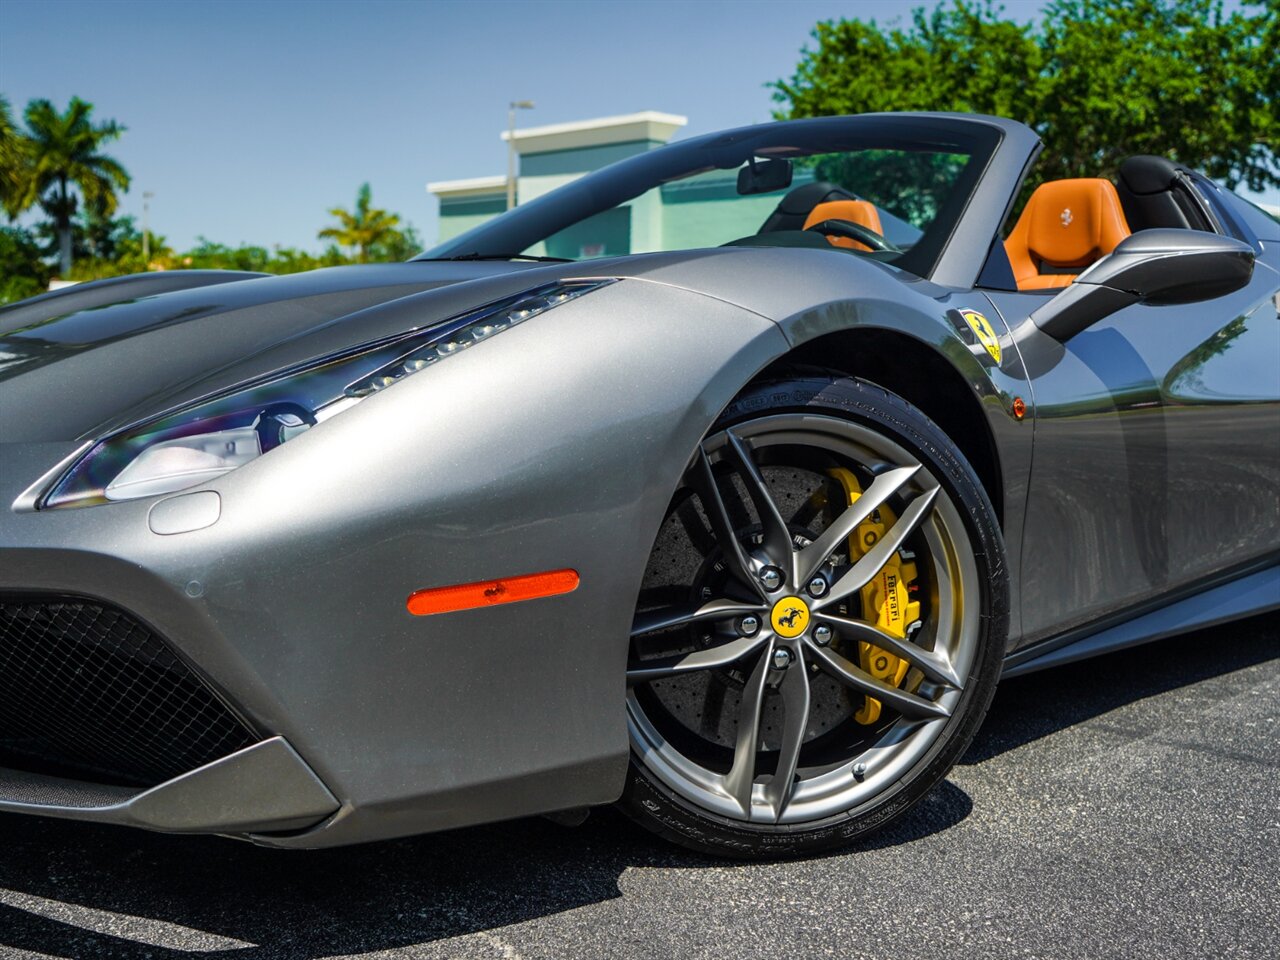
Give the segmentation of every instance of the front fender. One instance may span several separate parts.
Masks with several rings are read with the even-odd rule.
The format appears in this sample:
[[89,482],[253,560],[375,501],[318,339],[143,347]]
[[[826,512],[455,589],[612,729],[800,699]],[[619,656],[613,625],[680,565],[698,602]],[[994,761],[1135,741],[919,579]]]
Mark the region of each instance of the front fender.
[[[180,571],[178,579],[216,578],[206,595],[219,605],[255,676],[268,678],[291,725],[285,736],[354,811],[373,806],[380,818],[339,820],[325,843],[446,827],[616,799],[623,785],[628,747],[623,707],[629,627],[644,568],[672,492],[705,430],[746,381],[788,347],[777,325],[730,305],[657,284],[625,280],[550,312],[371,399],[279,451],[284,456],[229,475],[223,522],[212,529],[204,562]],[[581,586],[566,596],[428,617],[408,616],[404,599],[416,589],[564,568],[578,570]],[[222,571],[218,537],[257,544],[234,570]],[[298,595],[297,576],[328,586]],[[273,600],[293,594],[306,599],[272,611]]]

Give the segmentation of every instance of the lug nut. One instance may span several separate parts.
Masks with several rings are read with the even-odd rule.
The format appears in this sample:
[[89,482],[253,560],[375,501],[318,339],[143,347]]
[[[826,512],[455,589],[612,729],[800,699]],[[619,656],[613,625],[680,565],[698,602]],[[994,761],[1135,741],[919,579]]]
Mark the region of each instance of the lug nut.
[[787,647],[778,647],[773,654],[773,664],[776,669],[783,670],[791,665],[793,658],[793,654]]
[[828,585],[824,577],[816,576],[808,584],[807,589],[810,595],[815,598],[819,598],[827,592]]
[[755,635],[759,630],[761,625],[759,618],[753,615],[748,615],[741,618],[738,624],[738,629],[740,634],[747,637]]
[[784,578],[781,570],[776,567],[770,566],[766,566],[759,573],[759,579],[761,583],[767,591],[775,591],[781,587]]
[[830,627],[824,624],[820,624],[814,628],[813,633],[814,642],[821,646],[827,646],[832,640],[833,633]]

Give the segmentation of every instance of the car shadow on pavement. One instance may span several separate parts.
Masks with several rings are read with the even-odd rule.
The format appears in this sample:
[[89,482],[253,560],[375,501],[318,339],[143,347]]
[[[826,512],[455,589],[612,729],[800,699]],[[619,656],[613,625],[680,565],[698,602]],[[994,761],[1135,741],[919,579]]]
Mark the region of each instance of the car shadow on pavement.
[[178,957],[319,957],[387,950],[485,931],[621,896],[617,880],[626,865],[697,861],[637,835],[613,818],[594,818],[576,831],[536,819],[344,849],[303,852],[265,850],[221,838],[160,836],[115,828],[0,816],[0,946],[76,958],[107,956],[124,960]]
[[[0,947],[65,957],[169,960],[176,957],[312,958],[404,948],[472,934],[471,954],[504,956],[500,928],[620,897],[619,879],[628,868],[723,868],[724,862],[683,851],[648,834],[612,811],[602,809],[576,830],[533,819],[344,849],[307,852],[271,851],[220,838],[163,836],[118,828],[0,814]],[[974,764],[1143,697],[1280,656],[1280,615],[1258,629],[1256,622],[1242,643],[1230,626],[1008,682],[1003,686],[982,731],[962,762]],[[906,817],[859,845],[864,850],[904,845],[948,829],[969,816],[972,800],[952,781],[930,792]]]
[[[303,852],[266,850],[222,838],[163,836],[119,828],[10,815],[0,818],[0,947],[70,958],[110,957],[131,960],[201,957],[211,958],[320,957],[395,949],[474,934],[482,938],[475,954],[502,956],[501,941],[486,932],[619,897],[619,878],[628,867],[687,868],[724,867],[725,862],[676,849],[607,809],[595,812],[585,824],[572,830],[539,818],[337,850]],[[945,782],[900,822],[873,837],[873,848],[908,843],[948,828],[966,817],[973,806],[967,793]]]

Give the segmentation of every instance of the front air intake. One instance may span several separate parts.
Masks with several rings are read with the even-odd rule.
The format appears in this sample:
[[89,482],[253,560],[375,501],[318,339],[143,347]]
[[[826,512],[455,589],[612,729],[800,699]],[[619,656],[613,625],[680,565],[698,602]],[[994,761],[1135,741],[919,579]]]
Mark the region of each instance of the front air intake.
[[102,783],[146,787],[160,783],[253,744],[258,738],[160,636],[125,611],[98,601],[69,597],[35,598],[0,598],[0,766]]

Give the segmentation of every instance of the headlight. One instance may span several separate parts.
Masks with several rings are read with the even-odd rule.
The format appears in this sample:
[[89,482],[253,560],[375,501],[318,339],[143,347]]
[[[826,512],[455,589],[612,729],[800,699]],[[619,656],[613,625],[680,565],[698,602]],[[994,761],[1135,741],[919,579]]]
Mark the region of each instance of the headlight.
[[614,281],[603,279],[555,282],[494,302],[433,326],[382,339],[281,372],[120,431],[99,441],[67,471],[40,504],[41,508],[90,505],[174,492],[212,480],[250,461],[390,385],[525,320]]

